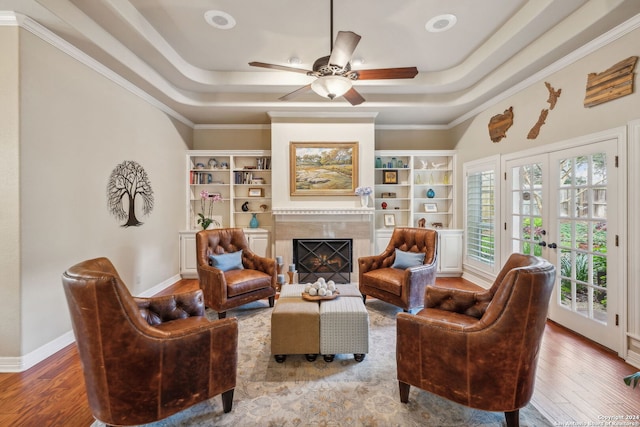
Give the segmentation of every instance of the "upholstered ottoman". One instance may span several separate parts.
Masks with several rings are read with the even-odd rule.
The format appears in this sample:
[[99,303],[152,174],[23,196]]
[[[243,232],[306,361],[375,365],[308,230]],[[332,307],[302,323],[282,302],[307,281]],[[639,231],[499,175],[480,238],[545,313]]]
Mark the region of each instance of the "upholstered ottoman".
[[[319,303],[306,301],[299,296],[282,297],[282,294],[274,306],[271,317],[271,353],[279,364],[284,362],[287,354],[305,354],[308,361],[315,360],[319,351],[320,334],[319,309]],[[283,288],[291,286],[286,284]]]
[[302,292],[304,291],[305,285],[301,284],[286,284],[281,287],[279,298],[296,298],[301,299]]
[[320,352],[323,356],[325,361],[332,362],[336,354],[353,353],[356,361],[360,362],[364,359],[369,347],[369,316],[362,299],[355,295],[351,296],[341,296],[333,300],[322,301],[320,305]]

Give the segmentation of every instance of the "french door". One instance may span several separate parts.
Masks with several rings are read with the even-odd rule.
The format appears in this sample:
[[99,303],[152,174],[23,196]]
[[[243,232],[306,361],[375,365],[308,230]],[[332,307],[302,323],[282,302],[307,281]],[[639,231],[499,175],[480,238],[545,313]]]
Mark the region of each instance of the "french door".
[[510,252],[520,252],[544,257],[556,266],[556,281],[549,309],[549,318],[609,348],[619,351],[621,343],[618,324],[619,300],[622,284],[618,277],[619,248],[617,244],[618,224],[615,212],[619,208],[616,164],[617,152],[617,140],[609,140],[556,151],[506,162],[507,180],[506,231]]

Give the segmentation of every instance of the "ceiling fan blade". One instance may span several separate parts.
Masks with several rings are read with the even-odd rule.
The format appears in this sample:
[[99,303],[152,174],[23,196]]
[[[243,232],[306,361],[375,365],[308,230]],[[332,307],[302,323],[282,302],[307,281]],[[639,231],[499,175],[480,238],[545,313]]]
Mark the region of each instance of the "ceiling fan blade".
[[346,92],[343,96],[351,105],[355,106],[360,104],[365,101],[364,97],[352,87],[349,91]]
[[307,92],[311,90],[311,84],[304,86],[277,99],[284,101],[290,100],[291,99],[297,96]]
[[350,31],[339,31],[336,38],[335,43],[330,56],[329,64],[335,65],[344,68],[350,61],[354,51],[361,38],[358,34]]
[[256,61],[248,63],[251,66],[272,69],[284,71],[296,72],[306,74],[312,71],[308,70],[307,70],[299,68],[284,66],[260,62],[254,62]]
[[359,70],[353,71],[358,74],[358,80],[392,79],[407,79],[414,78],[418,73],[417,67],[404,67],[400,68],[373,69],[367,70]]

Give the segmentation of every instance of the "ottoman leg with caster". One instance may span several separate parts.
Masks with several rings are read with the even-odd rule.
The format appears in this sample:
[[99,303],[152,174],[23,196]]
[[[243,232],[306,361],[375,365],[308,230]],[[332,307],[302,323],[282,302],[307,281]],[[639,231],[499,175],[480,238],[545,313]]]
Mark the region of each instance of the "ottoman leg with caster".
[[325,361],[331,362],[336,354],[343,354],[352,353],[357,362],[363,361],[369,348],[369,316],[361,298],[349,297],[341,297],[333,300],[323,301],[320,305],[320,352],[323,356]]
[[278,363],[284,363],[288,354],[305,354],[308,361],[314,361],[319,351],[319,328],[319,303],[306,301],[299,298],[279,298],[272,312],[271,319],[271,353]]

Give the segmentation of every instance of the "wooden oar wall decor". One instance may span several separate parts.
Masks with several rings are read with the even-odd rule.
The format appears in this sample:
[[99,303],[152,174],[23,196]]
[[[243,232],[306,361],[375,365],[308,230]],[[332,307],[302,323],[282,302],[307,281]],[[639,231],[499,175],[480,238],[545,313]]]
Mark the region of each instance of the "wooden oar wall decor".
[[588,74],[584,103],[584,107],[590,107],[616,99],[633,93],[634,75],[634,69],[639,56],[633,56],[617,63],[608,69],[600,73],[592,73]]

